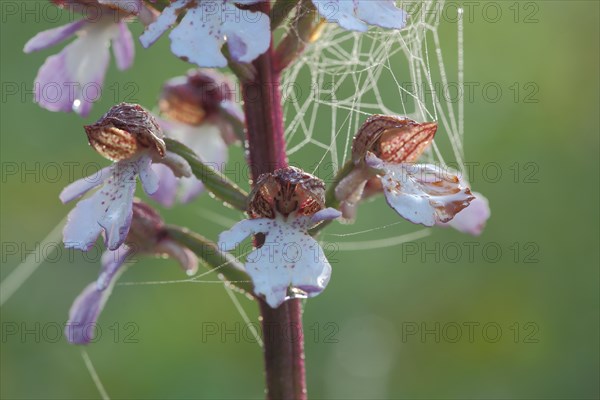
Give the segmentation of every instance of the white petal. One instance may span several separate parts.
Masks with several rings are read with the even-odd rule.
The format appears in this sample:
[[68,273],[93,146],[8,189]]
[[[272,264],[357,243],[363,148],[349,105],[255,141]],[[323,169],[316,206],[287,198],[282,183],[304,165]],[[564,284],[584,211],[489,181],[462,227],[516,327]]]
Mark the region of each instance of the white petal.
[[192,0],[177,0],[166,7],[154,22],[148,25],[143,33],[139,38],[142,45],[147,48],[151,45],[165,32],[176,23],[178,15]]
[[393,0],[358,0],[357,16],[365,22],[371,25],[376,25],[383,28],[394,29],[400,29],[404,28],[406,24],[407,14],[402,10],[396,7]]
[[189,10],[179,24],[170,34],[171,48],[174,54],[202,67],[227,67],[227,61],[221,52],[221,48],[226,41],[230,42],[229,47],[232,58],[242,62],[250,62],[268,49],[270,42],[270,22],[268,16],[262,13],[252,13],[248,11],[242,11],[231,1],[223,1],[219,9],[216,2],[202,3],[195,8]]
[[329,22],[337,23],[345,29],[365,32],[368,28],[367,24],[375,25],[386,28],[401,29],[405,26],[406,20],[406,13],[396,7],[394,0],[312,0],[320,15]]
[[357,18],[355,7],[355,0],[312,0],[313,3],[321,16],[331,23],[338,23],[341,27],[345,29],[364,32],[368,30],[368,26]]
[[473,198],[469,189],[464,181],[452,171],[441,169],[437,166],[425,164],[396,164],[384,163],[384,168],[387,173],[381,179],[387,202],[393,208],[403,217],[414,223],[432,226],[437,222],[446,222],[453,218],[459,211],[466,207]]
[[[213,13],[206,12],[202,9],[207,9],[208,5],[200,5],[199,7],[189,10],[179,24],[173,30],[169,36],[171,40],[171,49],[174,54],[191,62],[203,67],[227,67],[227,61],[221,53],[221,48],[225,40],[221,27],[221,15],[219,12]],[[214,7],[218,3],[209,3]]]
[[258,233],[263,233],[267,232],[274,227],[275,223],[274,220],[263,218],[259,219],[253,219],[243,220],[235,224],[230,230],[222,232],[219,236],[218,244],[220,249],[224,251],[228,251],[232,250],[242,242],[249,236]]
[[249,63],[253,61],[260,55],[267,51],[271,43],[270,20],[266,14],[258,12],[252,13],[245,11],[239,19],[225,21],[222,28],[227,40],[230,53],[233,59],[240,62]]

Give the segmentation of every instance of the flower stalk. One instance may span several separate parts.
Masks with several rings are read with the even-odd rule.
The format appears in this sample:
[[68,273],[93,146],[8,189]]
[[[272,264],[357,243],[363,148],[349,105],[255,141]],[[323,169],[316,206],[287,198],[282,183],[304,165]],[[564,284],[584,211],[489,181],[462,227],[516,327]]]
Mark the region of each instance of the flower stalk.
[[[280,89],[280,74],[275,68],[273,41],[271,37],[271,44],[268,50],[253,62],[256,72],[255,79],[242,81],[242,93],[246,118],[248,162],[251,169],[253,181],[256,182],[259,176],[287,166],[284,135],[283,114]],[[259,301],[264,337],[264,353],[266,377],[267,399],[306,399],[306,392],[302,327],[302,306],[298,298],[284,302],[280,307],[273,309],[261,299]],[[255,10],[270,14],[270,2],[263,2],[251,7]]]

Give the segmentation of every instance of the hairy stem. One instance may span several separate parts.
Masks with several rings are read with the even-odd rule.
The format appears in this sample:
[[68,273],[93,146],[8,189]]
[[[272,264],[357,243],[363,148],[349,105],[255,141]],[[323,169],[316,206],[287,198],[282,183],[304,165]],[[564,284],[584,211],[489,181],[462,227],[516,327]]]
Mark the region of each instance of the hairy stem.
[[[247,128],[247,140],[248,160],[252,173],[252,177],[255,182],[260,174],[274,171],[275,169],[287,166],[284,136],[283,115],[280,90],[280,74],[274,68],[273,45],[271,42],[270,49],[253,63],[256,73],[254,79],[242,80],[242,92]],[[306,399],[306,394],[302,324],[302,309],[300,301],[296,299],[285,302],[278,309],[273,309],[263,301],[259,299],[263,328],[267,399]],[[270,2],[261,2],[252,8],[269,14]]]

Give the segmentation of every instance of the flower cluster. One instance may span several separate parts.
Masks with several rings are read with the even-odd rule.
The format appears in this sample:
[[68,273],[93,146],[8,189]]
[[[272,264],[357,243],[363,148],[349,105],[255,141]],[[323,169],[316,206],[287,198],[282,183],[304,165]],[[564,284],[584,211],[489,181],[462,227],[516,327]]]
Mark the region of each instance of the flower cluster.
[[[167,136],[177,140],[191,148],[204,163],[221,170],[228,158],[228,146],[239,141],[244,132],[244,115],[238,104],[232,100],[232,85],[225,75],[213,70],[191,70],[186,76],[176,77],[165,83],[159,101],[159,109],[163,118],[157,119]],[[177,198],[183,203],[189,202],[203,191],[203,183],[195,177],[178,179],[168,167],[156,163],[153,167],[162,182],[157,192],[152,195],[155,200],[166,206],[172,206]]]
[[[219,187],[220,169],[228,158],[228,146],[245,140],[245,117],[240,106],[233,101],[230,79],[215,70],[192,70],[163,84],[156,117],[137,104],[119,103],[85,130],[91,148],[113,163],[94,175],[69,184],[59,196],[64,203],[81,198],[69,214],[63,234],[65,246],[87,251],[102,237],[106,246],[99,278],[84,289],[71,308],[66,332],[69,342],[87,345],[93,338],[89,327],[95,323],[116,281],[135,254],[166,255],[178,261],[188,274],[195,274],[202,251],[192,244],[182,245],[153,208],[134,197],[138,178],[146,194],[164,206],[192,200],[205,189],[198,170],[212,164],[211,181],[204,177],[207,188],[237,201],[231,203],[249,216],[219,235],[218,248],[229,252],[250,236],[254,241],[253,251],[247,256],[243,267],[238,262],[236,271],[253,282],[253,294],[275,309],[290,298],[318,296],[326,287],[333,271],[319,243],[310,235],[330,220],[354,218],[358,203],[381,192],[392,209],[408,221],[427,226],[449,226],[474,235],[480,234],[491,212],[484,196],[472,192],[463,175],[432,164],[414,164],[435,138],[437,122],[420,123],[404,117],[374,115],[365,122],[354,138],[350,162],[328,193],[322,180],[297,168],[288,166],[260,176],[254,183],[250,195],[229,182]],[[91,84],[100,89],[108,67],[111,47],[119,70],[132,66],[135,45],[127,24],[137,19],[146,26],[139,42],[148,48],[168,31],[173,54],[200,67],[231,67],[244,82],[283,68],[297,52],[283,56],[273,46],[274,38],[267,0],[176,0],[164,3],[160,13],[144,0],[53,0],[59,6],[81,12],[91,5],[98,11],[93,18],[87,18],[37,34],[24,46],[27,53],[52,47],[76,35],[76,39],[56,55],[47,58],[36,76],[36,100],[44,109],[89,115],[93,100],[85,95],[84,88]],[[319,21],[337,23],[341,28],[363,32],[371,25],[389,29],[403,29],[408,16],[390,0],[308,0],[297,3],[296,17],[319,15]],[[266,52],[275,59],[272,65],[250,64]],[[53,96],[45,92],[50,86],[57,89]],[[227,263],[234,257],[222,252]],[[302,46],[290,46],[295,52]]]
[[[356,202],[378,193],[383,192],[388,203],[399,215],[411,222],[427,226],[440,225],[450,225],[461,231],[477,235],[481,232],[490,214],[486,199],[478,193],[475,207],[467,207],[477,197],[470,190],[466,181],[455,171],[432,164],[414,164],[430,144],[437,130],[437,123],[418,123],[405,117],[374,115],[367,120],[359,130],[353,142],[352,155],[353,169],[339,184],[335,193],[346,218],[354,218]],[[461,215],[457,221],[451,222],[456,215]]]

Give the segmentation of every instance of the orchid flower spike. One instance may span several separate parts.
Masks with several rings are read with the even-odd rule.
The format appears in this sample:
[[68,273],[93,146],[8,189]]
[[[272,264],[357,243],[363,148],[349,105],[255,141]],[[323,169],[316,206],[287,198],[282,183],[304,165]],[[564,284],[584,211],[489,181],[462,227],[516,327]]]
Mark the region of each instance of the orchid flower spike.
[[[340,184],[336,190],[336,196],[339,201],[349,203],[341,209],[351,208],[358,200],[378,191],[383,191],[389,205],[402,217],[414,223],[430,226],[449,222],[475,198],[471,192],[465,180],[455,171],[430,164],[413,164],[432,141],[438,125],[432,122],[420,124],[407,118],[388,116],[374,115],[365,122],[354,139],[352,153],[355,168]],[[481,226],[490,214],[476,213],[477,220],[470,223]]]
[[162,163],[170,167],[176,176],[191,176],[191,168],[183,158],[166,150],[162,131],[153,117],[139,105],[122,103],[112,108],[96,123],[85,127],[90,145],[99,153],[115,163],[91,176],[79,180],[66,187],[60,194],[60,199],[64,203],[74,200],[99,185],[104,186],[88,198],[81,200],[69,214],[67,223],[63,232],[63,240],[66,247],[80,249],[86,251],[92,247],[100,234],[104,231],[106,246],[111,250],[115,250],[122,245],[130,229],[132,214],[132,207],[137,177],[138,175],[147,194],[155,193],[159,186],[159,179],[151,167],[152,163]]
[[107,250],[103,255],[101,261],[101,271],[97,280],[89,284],[75,300],[69,312],[69,319],[65,329],[65,334],[69,342],[73,344],[89,344],[94,338],[95,326],[99,316],[118,278],[125,270],[125,264],[139,254],[161,256],[166,255],[176,260],[188,275],[194,275],[198,268],[198,259],[192,251],[171,239],[164,228],[164,223],[157,212],[148,205],[138,200],[134,200],[132,210],[132,222],[125,243],[115,250]]
[[[164,84],[159,103],[159,109],[164,119],[159,118],[158,121],[167,136],[177,140],[192,149],[204,163],[221,171],[228,158],[228,146],[238,141],[244,135],[245,118],[240,106],[232,100],[233,86],[226,76],[214,70],[192,70],[187,75],[174,78]],[[159,189],[152,197],[163,205],[170,207],[175,203],[176,198],[183,203],[189,202],[202,193],[204,187],[201,181],[194,177],[177,179],[170,169],[158,163],[153,166],[161,181]]]
[[392,29],[401,29],[405,27],[407,20],[407,14],[402,10],[396,7],[395,0],[312,0],[313,4],[319,12],[321,16],[329,22],[339,24],[340,27],[349,30],[364,32],[368,30],[368,25],[375,25],[383,28]]
[[[237,62],[250,63],[269,48],[271,40],[270,23],[269,17],[261,12],[253,12],[246,9],[239,8],[238,5],[248,6],[265,0],[222,0],[218,2],[203,0],[176,0],[166,7],[154,23],[150,24],[140,38],[142,45],[147,48],[171,27],[175,25],[169,36],[171,41],[171,49],[174,54],[182,59],[196,64],[201,67],[227,67],[227,60],[222,53],[221,48],[226,43],[231,58]],[[185,13],[178,24],[179,15]]]
[[229,230],[222,233],[219,238],[219,247],[226,251],[232,250],[250,235],[264,234],[264,242],[247,257],[245,267],[253,282],[255,294],[264,297],[269,306],[276,309],[286,300],[293,297],[313,297],[322,292],[330,281],[331,267],[320,245],[308,233],[309,229],[322,221],[336,219],[342,214],[333,208],[324,208],[325,200],[325,191],[323,181],[294,167],[287,167],[260,176],[250,196],[248,211],[250,218],[237,223]]
[[134,56],[134,41],[126,24],[135,17],[147,24],[154,18],[153,10],[143,0],[53,0],[58,6],[83,13],[87,17],[63,26],[40,32],[25,44],[24,53],[30,53],[54,46],[76,35],[78,37],[59,53],[48,58],[39,70],[34,84],[35,100],[40,106],[50,111],[74,112],[82,116],[88,115],[94,102],[100,97],[105,76],[110,59],[109,48],[111,44],[117,67],[121,70],[126,70],[132,65]]

